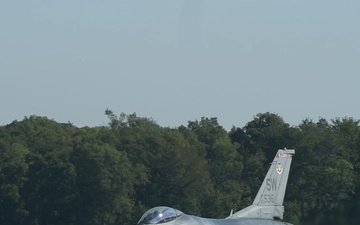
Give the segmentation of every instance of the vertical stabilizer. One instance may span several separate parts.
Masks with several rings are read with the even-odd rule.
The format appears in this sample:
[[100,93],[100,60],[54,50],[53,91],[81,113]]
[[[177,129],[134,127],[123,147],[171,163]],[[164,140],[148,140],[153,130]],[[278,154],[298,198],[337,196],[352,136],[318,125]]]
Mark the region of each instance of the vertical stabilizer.
[[295,150],[291,149],[284,149],[286,150],[279,149],[275,157],[258,192],[252,205],[242,210],[237,212],[227,218],[238,218],[245,217],[252,218],[275,219],[275,218],[282,219],[284,211],[283,203],[289,174],[292,157],[295,153]]

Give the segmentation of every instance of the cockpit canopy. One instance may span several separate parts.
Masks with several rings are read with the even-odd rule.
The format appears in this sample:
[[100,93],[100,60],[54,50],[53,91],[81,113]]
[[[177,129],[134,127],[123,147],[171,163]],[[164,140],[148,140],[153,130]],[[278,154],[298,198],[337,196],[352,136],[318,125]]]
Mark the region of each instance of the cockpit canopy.
[[143,224],[156,224],[165,223],[173,220],[183,214],[181,211],[168,207],[161,206],[159,207],[155,207],[146,211],[140,219],[138,223],[138,225]]

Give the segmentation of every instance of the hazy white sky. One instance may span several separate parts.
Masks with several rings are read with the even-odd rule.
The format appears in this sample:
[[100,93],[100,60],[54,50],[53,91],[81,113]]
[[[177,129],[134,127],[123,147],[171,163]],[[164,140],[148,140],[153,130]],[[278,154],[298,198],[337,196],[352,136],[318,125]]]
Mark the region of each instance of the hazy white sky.
[[115,112],[136,113],[141,116],[152,117],[162,126],[173,126],[186,125],[188,121],[208,117],[218,117],[219,123],[229,130],[232,125],[242,127],[258,113],[277,112],[288,123],[296,125],[306,118],[317,119],[321,117],[329,118],[350,116],[360,120],[360,0],[264,0],[260,1],[252,0],[161,0],[128,1],[110,0],[2,0],[0,4],[0,126],[30,115],[46,116],[60,122],[71,122],[78,126],[93,126],[107,124],[107,119],[104,112],[107,107]]

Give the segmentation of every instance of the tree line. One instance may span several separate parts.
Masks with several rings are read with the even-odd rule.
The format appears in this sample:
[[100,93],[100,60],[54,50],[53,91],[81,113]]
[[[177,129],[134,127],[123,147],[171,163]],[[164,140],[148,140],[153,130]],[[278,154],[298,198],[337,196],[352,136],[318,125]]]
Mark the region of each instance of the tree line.
[[170,206],[189,214],[206,217],[223,218],[229,215],[231,209],[239,210],[251,204],[277,150],[284,147],[297,149],[293,160],[285,200],[285,221],[298,225],[306,225],[359,224],[360,204],[360,130],[359,121],[349,117],[339,118],[328,121],[321,118],[317,121],[305,120],[296,126],[291,126],[275,113],[261,113],[256,116],[242,128],[234,127],[228,132],[219,124],[216,118],[203,118],[175,128],[159,126],[152,118],[139,117],[135,114],[116,114],[107,109],[105,113],[109,120],[108,125],[96,127],[77,127],[70,123],[59,123],[45,117],[31,116],[0,127],[0,224],[5,225],[134,225],[143,213],[149,208],[161,205]]

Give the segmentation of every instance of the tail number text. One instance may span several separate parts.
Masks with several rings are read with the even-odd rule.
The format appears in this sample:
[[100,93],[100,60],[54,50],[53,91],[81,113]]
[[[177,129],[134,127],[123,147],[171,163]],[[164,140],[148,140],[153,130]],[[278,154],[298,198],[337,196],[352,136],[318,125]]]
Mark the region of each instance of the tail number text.
[[265,204],[270,203],[274,203],[274,194],[262,194],[260,199],[260,203],[264,203]]

